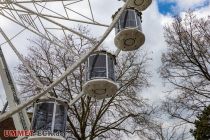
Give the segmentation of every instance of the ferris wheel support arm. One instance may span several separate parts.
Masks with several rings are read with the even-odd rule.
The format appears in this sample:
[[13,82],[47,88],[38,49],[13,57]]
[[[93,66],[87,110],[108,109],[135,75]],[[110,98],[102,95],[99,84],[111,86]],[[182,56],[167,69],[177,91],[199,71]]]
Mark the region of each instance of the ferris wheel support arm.
[[[62,16],[60,17],[46,14],[42,14],[43,16],[55,18],[65,20],[69,20],[70,21],[83,23],[87,24],[100,26],[105,27],[109,27],[109,25],[104,24],[100,23],[96,22],[98,23],[94,22],[92,22],[81,20],[79,20],[71,18],[67,17],[69,18]],[[6,9],[14,11],[14,9],[13,8],[5,7],[1,7],[0,5],[0,9]],[[17,9],[15,9],[16,11],[28,14],[28,12],[23,10]]]
[[1,114],[5,113],[6,109],[8,105],[8,101],[7,101],[4,106],[1,112]]
[[[33,70],[32,70],[28,64],[24,59],[23,57],[18,51],[9,39],[2,29],[0,27],[0,31],[3,36],[8,43],[11,47],[15,53],[21,61],[28,71],[32,77],[36,82],[36,84],[40,87],[38,88],[42,88],[44,87],[43,85],[36,76],[36,75]],[[82,91],[78,96],[73,99],[68,105],[69,105],[69,107],[80,99],[84,94]],[[22,139],[22,137],[20,137],[17,139]]]
[[14,108],[8,112],[7,112],[0,116],[0,122],[8,118],[12,115],[20,111],[24,108],[31,104],[42,96],[46,94],[48,92],[54,87],[64,80],[66,76],[67,76],[71,73],[87,59],[91,53],[97,49],[102,43],[106,38],[112,30],[119,19],[121,15],[126,8],[128,3],[131,0],[128,0],[124,5],[116,16],[113,21],[109,27],[103,35],[99,42],[95,45],[83,56],[75,63],[68,68],[67,69],[59,78],[47,87],[43,87],[45,88],[40,93],[29,99],[25,102],[19,105],[15,108]]
[[72,21],[77,22],[84,23],[88,24],[101,26],[104,27],[109,27],[109,25],[99,23],[93,22],[91,22],[80,20],[70,18],[62,17],[58,17],[50,15],[42,14],[44,16],[55,18],[60,19]]
[[46,20],[59,26],[75,34],[84,38],[88,40],[94,44],[94,40],[93,40],[90,38],[86,36],[85,36],[82,34],[67,27],[63,25],[48,18],[39,13],[37,13],[33,11],[30,9],[26,8],[26,7],[16,3],[14,4],[21,8],[28,11],[32,14],[37,15],[37,16],[42,18]]
[[21,3],[33,3],[31,2],[38,3],[47,2],[51,2],[64,1],[70,1],[68,0],[35,0],[21,1],[9,1],[9,2],[5,0],[6,1],[0,1],[0,4],[8,4]]
[[[24,65],[29,72],[32,77],[36,82],[39,87],[41,88],[45,87],[43,85],[38,79],[35,75],[35,74],[32,69],[31,69],[27,63],[24,59],[23,57],[14,46],[7,36],[1,28],[0,27],[0,31],[3,36],[7,41],[15,53]],[[78,96],[73,99],[69,104],[70,107],[72,105],[81,98],[84,94],[82,91]]]
[[35,81],[36,83],[39,87],[39,88],[43,88],[43,86],[41,82],[37,79],[36,75],[33,70],[29,67],[28,63],[25,61],[23,57],[18,51],[9,39],[2,29],[0,27],[0,31],[3,36],[8,43],[11,47],[19,59],[23,64],[26,68],[32,77]]
[[86,93],[82,92],[79,94],[72,100],[70,102],[68,105],[69,107],[79,100],[79,99]]
[[55,41],[52,40],[48,38],[42,34],[31,29],[26,26],[25,26],[22,24],[18,22],[3,14],[1,15],[8,19],[23,27],[28,30],[41,37],[47,40],[51,43],[66,50],[66,51],[70,51],[64,47],[60,45]]
[[114,54],[116,56],[118,56],[121,51],[120,49],[117,49]]
[[[5,59],[1,47],[0,49],[0,74],[2,81],[4,89],[6,94],[7,100],[11,110],[16,108],[21,102],[20,101],[17,94],[17,90],[14,84],[13,79],[8,68],[7,64]],[[29,129],[30,125],[30,122],[25,109],[21,110],[19,111],[21,112],[14,114],[16,113],[12,114],[12,118],[14,122],[15,127],[17,130],[21,130],[25,129],[25,130]],[[2,116],[7,113],[5,113],[0,116]]]

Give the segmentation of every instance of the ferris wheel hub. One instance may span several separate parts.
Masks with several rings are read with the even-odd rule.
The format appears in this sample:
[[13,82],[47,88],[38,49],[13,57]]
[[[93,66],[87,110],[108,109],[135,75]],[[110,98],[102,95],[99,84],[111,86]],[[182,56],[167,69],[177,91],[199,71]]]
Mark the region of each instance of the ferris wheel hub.
[[123,51],[130,51],[135,50],[142,46],[144,44],[145,40],[145,38],[144,34],[140,31],[134,28],[132,29],[125,29],[119,32],[115,37],[114,42],[117,47]]

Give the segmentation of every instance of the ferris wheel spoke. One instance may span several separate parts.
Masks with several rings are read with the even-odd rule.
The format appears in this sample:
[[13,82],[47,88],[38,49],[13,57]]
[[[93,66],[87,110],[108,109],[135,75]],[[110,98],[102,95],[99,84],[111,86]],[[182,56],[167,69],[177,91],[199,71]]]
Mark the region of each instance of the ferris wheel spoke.
[[0,114],[6,113],[5,112],[8,106],[8,100],[4,105],[2,110]]
[[109,27],[108,25],[97,22],[94,22],[96,21],[89,18],[87,19],[92,21],[93,22],[88,21],[80,20],[69,18],[69,13],[68,15],[67,10],[68,9],[64,8],[66,15],[66,17],[50,9],[39,4],[36,5],[40,5],[38,6],[42,7],[50,12],[54,13],[56,15],[52,15],[40,13],[42,16],[54,18],[59,19],[72,21],[82,23],[96,25],[100,26]]
[[[54,44],[54,45],[64,49],[67,51],[68,51],[70,50],[62,46],[64,45],[63,42],[60,41],[57,37],[53,36],[54,35],[50,33],[53,37],[53,39],[49,38],[48,38],[43,34],[41,34],[41,33],[31,29],[27,27],[26,27],[22,30],[20,30],[22,31],[18,33],[20,33],[25,30],[27,29],[32,32],[41,37],[47,40],[51,43]],[[2,45],[4,44],[7,43],[7,41],[1,44]],[[58,41],[63,45],[61,45],[56,41]],[[20,23],[16,23],[19,24],[20,26],[24,26],[20,24]],[[16,36],[12,37],[12,40],[14,37]],[[9,40],[11,40],[10,38]],[[57,40],[54,40],[55,39]]]
[[95,21],[92,8],[90,1],[91,0],[88,0],[89,7],[91,12],[91,17],[92,15],[93,23]]
[[38,94],[33,97],[32,97],[25,102],[21,104],[7,112],[0,116],[0,122],[8,118],[12,115],[20,111],[24,108],[31,104],[42,96],[46,94],[53,88],[59,84],[61,82],[71,73],[85,61],[92,53],[94,51],[99,47],[112,30],[122,14],[126,8],[129,1],[130,0],[128,0],[121,9],[115,17],[114,19],[103,35],[99,42],[96,44],[83,56],[75,63],[69,67],[67,69],[60,77],[47,87],[43,87],[45,88]]
[[[15,9],[10,6],[12,5],[6,5],[4,9],[2,9],[1,14],[3,14],[7,15],[15,20],[24,24],[24,23],[19,17],[18,19],[19,15],[15,15],[16,12],[17,14],[18,8],[16,11],[12,9]],[[6,10],[7,9],[9,10]],[[13,12],[14,12],[14,13],[13,14]]]
[[32,3],[32,2],[36,3],[51,2],[55,2],[66,1],[70,2],[68,1],[84,1],[82,0],[20,0],[22,1],[18,0],[16,1],[6,0],[2,0],[1,2],[0,0],[0,4],[11,4],[18,3],[23,4],[28,3]]
[[[9,39],[6,34],[5,34],[1,28],[0,27],[0,31],[3,36],[7,42],[8,42],[10,46],[18,57],[20,61],[21,61],[28,71],[30,75],[31,75],[33,79],[36,83],[39,88],[42,89],[44,88],[44,86],[39,80],[34,72],[30,67],[26,61],[25,61],[23,57],[18,51],[13,44]],[[72,103],[73,104],[77,101],[78,101],[80,97],[84,95],[84,93],[79,94],[75,99],[74,99],[70,102],[69,107]],[[1,113],[2,114],[5,112]],[[5,108],[6,110],[6,107]]]
[[[10,12],[9,11],[5,11],[5,12],[0,15],[2,15],[8,19],[9,19],[14,22],[21,26],[25,29],[27,29],[32,32],[40,36],[41,37],[46,39],[57,46],[67,49],[61,45],[58,44],[54,39],[58,40],[60,43],[62,42],[47,29],[51,29],[43,25],[43,21],[40,19],[39,15],[38,10],[35,12],[28,14],[30,13],[26,10],[28,9],[23,9],[21,6],[21,13],[23,14],[18,13],[17,8],[18,10],[17,6],[12,5],[12,7],[16,7],[14,8],[10,8]],[[60,29],[65,30],[70,30],[66,27],[60,27]],[[53,17],[53,19],[56,19],[58,17],[54,17],[49,15],[45,15],[43,16],[49,17]],[[14,15],[11,11],[15,11],[17,15],[17,16]],[[87,23],[88,22],[82,21],[79,22]],[[105,26],[107,27],[109,25],[102,25],[100,26]],[[39,18],[39,19],[37,22],[36,19]],[[94,23],[88,23],[91,24],[96,24]],[[32,13],[37,13],[37,15],[35,14]],[[40,25],[41,23],[41,26],[37,26]],[[82,36],[85,38],[87,37]],[[8,4],[7,8],[9,6]],[[6,13],[7,15],[4,14]],[[14,38],[16,35],[13,37]],[[79,21],[78,19],[77,21]],[[20,11],[20,8],[19,9]],[[45,32],[42,32],[43,31]]]
[[[68,7],[76,3],[80,2],[85,1],[85,0],[74,0],[69,1],[62,0],[54,1],[48,0],[51,2],[59,2],[62,4],[64,11],[65,9],[65,14],[61,14],[57,12],[53,8],[53,10],[47,7],[46,5],[48,1],[42,1],[42,3],[39,2],[35,0],[31,2],[32,6],[33,7],[29,9],[26,5],[24,7],[24,2],[28,2],[29,5],[29,1],[20,0],[18,1],[2,1],[6,3],[4,4],[0,7],[0,14],[10,20],[26,29],[27,29],[40,36],[46,38],[51,42],[52,42],[52,35],[53,33],[48,30],[56,25],[60,29],[69,31],[84,38],[85,38],[90,41],[93,42],[91,39],[81,34],[80,34],[64,24],[67,24],[67,22],[75,22],[83,24],[87,24],[95,26],[105,27],[105,28],[109,27],[108,25],[97,22],[96,21],[94,17],[90,1],[86,0],[89,6],[89,9],[91,14],[91,18],[88,17]],[[69,11],[70,11],[74,13],[87,20],[83,20],[80,18],[76,19],[72,18],[69,18]],[[15,37],[20,33],[16,33],[18,34],[13,36]],[[50,33],[51,35],[48,34]]]
[[[44,32],[48,38],[50,38],[48,33],[44,25],[39,16],[37,16],[39,22]],[[34,7],[36,11],[36,12],[40,14],[41,13],[43,9],[39,12],[35,4],[33,2]],[[37,29],[38,29],[38,28],[37,27]]]
[[[51,12],[60,17],[66,18],[64,15],[60,14],[59,13],[52,10],[40,4],[36,3],[35,5],[37,5],[41,7],[47,11]],[[40,15],[41,13],[44,17],[44,13],[43,15],[40,11]]]
[[36,76],[35,72],[31,69],[27,62],[25,61],[23,57],[16,48],[11,41],[3,31],[0,27],[0,31],[3,36],[5,39],[9,44],[12,49],[15,53],[19,59],[23,64],[26,68],[32,77],[33,79],[36,83],[39,88],[43,88],[43,86],[41,82],[40,82]]
[[[20,22],[24,24],[25,24],[23,20],[22,20],[18,11],[16,10],[10,10],[10,12],[17,21],[19,19]],[[9,5],[7,6],[12,8],[10,9],[16,9],[14,5],[7,4]],[[17,14],[12,13],[15,12]]]
[[47,17],[42,16],[41,14],[37,13],[36,12],[29,9],[30,8],[24,7],[25,6],[18,4],[14,4],[21,8],[23,8],[23,9],[28,11],[33,14],[38,16],[39,17],[40,17],[50,22],[55,24],[56,25],[61,27],[73,33],[86,39],[92,42],[93,44],[94,42],[95,41],[86,36],[81,34],[81,33],[78,32],[63,25],[62,24],[55,21]]
[[80,0],[77,1],[73,3],[64,4],[64,1],[63,3],[64,5],[63,6],[68,16],[68,10],[74,13],[75,13],[80,16],[95,23],[98,23],[99,25],[99,22],[96,22],[94,18],[93,13],[92,7],[90,1],[91,0],[86,0],[88,3],[89,11],[90,9],[91,18],[82,14],[81,13],[74,10],[69,7],[71,5],[82,1]]
[[[66,9],[72,12],[77,14],[82,17],[86,19],[94,22],[94,21],[94,20],[88,17],[83,15],[84,14],[80,14],[80,13],[73,10],[67,7],[66,8]],[[99,23],[97,22],[95,22],[95,23]]]
[[[23,27],[25,28],[18,33],[18,34],[13,37],[12,38],[12,39],[16,36],[22,32],[27,29],[28,30],[37,35],[43,38],[44,39],[48,40],[49,42],[57,46],[66,50],[66,51],[70,51],[66,48],[62,46],[64,45],[62,41],[61,41],[55,36],[51,33],[49,31],[48,33],[52,35],[53,39],[49,38],[48,38],[43,34],[37,31],[32,29],[27,26],[25,26],[22,24],[17,22],[9,17],[6,16],[6,15],[2,15],[4,16],[10,20]],[[56,41],[58,41],[63,45],[61,45]],[[8,42],[5,42],[0,45],[2,45]],[[57,40],[54,40],[55,39]]]
[[70,5],[83,1],[85,0],[76,0],[73,2],[69,2],[71,3],[64,4],[64,7]]
[[[8,19],[28,30],[31,31],[36,34],[43,36],[52,42],[52,37],[51,39],[53,33],[49,34],[50,31],[46,29],[52,28],[50,26],[54,27],[55,25],[61,28],[62,29],[69,31],[86,39],[92,42],[94,41],[92,40],[86,36],[80,34],[64,24],[69,21],[71,22],[75,22],[83,24],[89,24],[89,25],[105,27],[105,28],[109,27],[108,25],[97,22],[94,17],[93,12],[91,5],[90,0],[86,0],[88,2],[89,8],[91,14],[91,18],[88,17],[84,15],[79,12],[74,10],[69,7],[70,6],[77,3],[85,1],[85,0],[73,0],[69,1],[63,0],[56,0],[42,1],[42,3],[38,1],[34,0],[34,1],[21,0],[17,1],[10,1],[6,0],[8,1],[1,1],[2,5],[0,8],[0,14],[7,18]],[[55,9],[50,9],[45,5],[49,2],[58,2],[62,4],[64,11],[65,9],[65,14],[58,13]],[[84,18],[86,20],[82,20],[82,18],[77,19],[71,18],[69,18],[69,11],[78,15],[79,16]],[[32,4],[30,9],[25,5],[24,7],[24,3],[31,4]],[[13,36],[16,37],[16,35]]]
[[[71,12],[76,14],[81,17],[86,18],[84,19],[89,20],[87,21],[86,22],[90,21],[88,22],[92,23],[91,22],[96,24],[94,25],[103,25],[100,23],[95,21],[93,14],[93,11],[89,0],[88,1],[89,9],[91,14],[91,18],[82,14],[81,13],[70,8],[69,6],[73,4],[78,3],[82,1],[85,1],[83,0],[77,0],[77,1],[66,4],[64,2],[66,1],[61,1],[61,3],[65,12],[66,16],[65,16],[62,14],[60,14],[54,10],[51,9],[44,6],[39,3],[34,3],[32,4],[37,5],[41,7],[47,11],[48,11],[55,14],[56,15],[62,18],[69,19],[69,16],[68,11],[72,11]],[[41,12],[38,14],[42,14]],[[78,22],[80,21],[79,19]]]

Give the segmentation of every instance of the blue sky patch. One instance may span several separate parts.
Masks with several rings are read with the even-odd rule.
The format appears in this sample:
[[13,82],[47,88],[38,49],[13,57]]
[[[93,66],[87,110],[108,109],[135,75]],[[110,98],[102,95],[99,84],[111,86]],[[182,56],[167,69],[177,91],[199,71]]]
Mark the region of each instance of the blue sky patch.
[[158,8],[160,12],[161,13],[165,15],[168,14],[173,14],[171,15],[175,14],[174,8],[176,7],[176,3],[174,2],[167,2],[158,0]]
[[[188,9],[181,9],[178,7],[176,2],[172,1],[168,0],[170,1],[162,0],[157,0],[158,4],[158,8],[160,13],[164,15],[170,14],[171,15],[176,15],[180,13],[181,11],[186,10],[190,10]],[[194,10],[199,9],[203,7],[208,6],[210,4],[210,0],[203,0],[203,3],[201,4],[196,5],[193,7],[191,7],[191,10]]]

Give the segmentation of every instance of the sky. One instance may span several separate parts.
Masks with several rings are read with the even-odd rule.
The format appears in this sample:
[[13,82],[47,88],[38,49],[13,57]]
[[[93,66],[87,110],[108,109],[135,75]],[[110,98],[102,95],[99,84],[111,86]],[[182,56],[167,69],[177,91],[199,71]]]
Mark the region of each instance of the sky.
[[[152,4],[143,12],[143,21],[142,25],[143,29],[146,39],[145,44],[141,47],[142,51],[147,51],[151,58],[152,58],[151,63],[148,64],[148,69],[153,76],[149,79],[152,84],[150,88],[143,90],[142,96],[149,99],[152,104],[159,104],[161,100],[163,100],[166,95],[167,87],[164,86],[158,72],[158,68],[160,67],[161,63],[161,54],[167,51],[166,45],[164,41],[163,30],[164,25],[171,23],[173,16],[178,15],[183,15],[184,11],[189,9],[194,10],[199,17],[204,17],[210,14],[210,0],[153,0]],[[119,7],[123,5],[123,1],[113,0],[91,0],[92,7],[95,15],[96,19],[102,23],[108,24],[111,23],[111,17]],[[12,41],[20,52],[24,55],[27,55],[26,47],[30,44],[27,40],[34,37],[34,35],[26,31],[25,31],[13,40]],[[7,44],[3,44],[2,47],[8,64],[10,68],[13,75],[17,74],[13,69],[19,62],[17,58],[13,52]],[[8,20],[0,16],[0,27],[11,37],[16,33],[21,30],[21,28]],[[112,31],[103,44],[112,48],[112,49],[116,49],[113,42],[114,35],[114,31]],[[2,109],[3,105],[6,101],[3,87],[0,81],[0,110]],[[100,28],[90,27],[91,31],[93,31],[95,35],[101,36],[105,29]],[[86,13],[86,4],[82,5],[75,5],[74,9],[80,9],[80,12]],[[0,34],[0,45],[5,41]]]
[[[196,15],[199,17],[207,17],[210,13],[210,0],[156,0],[158,1],[153,1],[152,5],[144,12],[143,13],[143,29],[147,38],[146,39],[145,48],[148,48],[149,51],[152,51],[152,57],[153,59],[151,67],[154,71],[152,71],[153,75],[152,83],[155,83],[147,92],[154,92],[161,91],[161,94],[157,93],[156,96],[160,96],[160,98],[156,98],[157,100],[161,99],[166,96],[165,95],[163,90],[165,90],[157,72],[159,67],[161,63],[160,59],[163,52],[167,51],[166,45],[164,41],[163,32],[163,27],[171,23],[173,19],[173,16],[178,15],[179,15],[183,16],[184,12],[190,9],[195,11]],[[154,93],[153,94],[149,93],[149,95],[148,96],[151,100],[150,95],[154,97]],[[146,92],[144,93],[147,94]]]
[[158,1],[157,5],[158,3],[158,9],[161,14],[166,15],[176,15],[183,11],[190,10],[188,9],[195,10],[199,10],[203,8],[204,7],[208,6],[210,2],[209,0],[156,0]]

